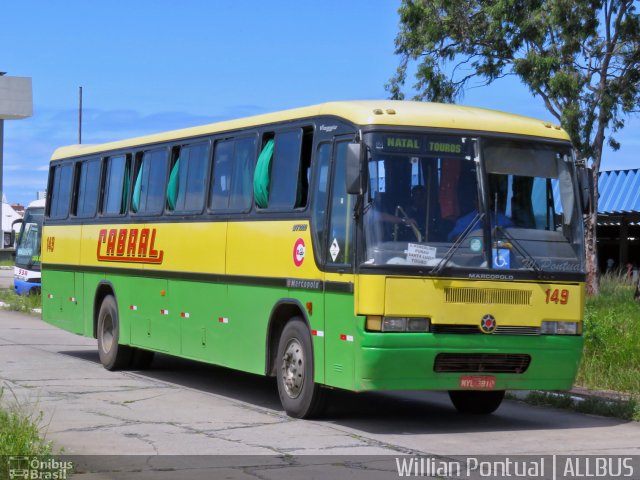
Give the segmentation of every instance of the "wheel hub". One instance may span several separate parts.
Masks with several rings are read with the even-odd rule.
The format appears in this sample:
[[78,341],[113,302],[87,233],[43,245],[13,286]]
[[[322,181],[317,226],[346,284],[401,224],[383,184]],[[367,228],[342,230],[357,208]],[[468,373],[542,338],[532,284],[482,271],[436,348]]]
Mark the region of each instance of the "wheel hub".
[[111,350],[113,343],[114,338],[113,325],[113,321],[110,315],[104,318],[102,329],[102,345],[103,349],[107,354]]
[[305,376],[304,371],[304,358],[302,346],[296,339],[291,339],[288,343],[283,356],[281,370],[283,385],[287,395],[291,398],[297,398],[301,393],[304,383]]

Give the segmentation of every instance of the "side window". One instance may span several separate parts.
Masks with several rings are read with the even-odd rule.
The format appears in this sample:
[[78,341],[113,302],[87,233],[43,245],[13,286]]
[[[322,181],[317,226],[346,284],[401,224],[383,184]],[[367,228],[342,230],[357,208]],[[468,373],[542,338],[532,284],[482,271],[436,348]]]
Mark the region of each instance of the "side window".
[[325,236],[325,222],[327,211],[329,165],[331,154],[331,143],[323,143],[318,148],[316,171],[314,185],[314,193],[312,213],[311,217],[312,225],[312,232],[315,244],[319,247],[317,251],[323,251],[322,247]]
[[133,213],[156,215],[162,213],[164,206],[167,169],[168,151],[166,148],[156,150],[146,151],[138,155],[136,170],[131,202],[131,209]]
[[214,157],[213,180],[211,184],[210,199],[210,207],[214,210],[245,211],[249,209],[251,204],[251,171],[255,160],[256,142],[255,138],[246,138],[233,140],[221,141],[216,144]]
[[126,155],[121,155],[107,158],[107,166],[105,180],[105,184],[102,207],[102,213],[106,215],[121,215],[126,212],[130,182],[130,162]]
[[167,203],[169,210],[177,212],[201,212],[204,205],[206,182],[208,169],[209,143],[200,143],[176,148],[175,160],[172,166],[166,193]]
[[231,171],[233,159],[234,145],[233,139],[228,141],[221,141],[216,143],[214,154],[213,179],[211,186],[210,197],[210,207],[214,210],[227,210],[229,206],[230,188]]
[[88,161],[80,162],[78,170],[78,189],[77,202],[75,212],[77,217],[83,218],[87,218],[95,216],[97,209],[97,205],[101,168],[101,163],[100,159],[93,159]]
[[258,159],[254,176],[254,193],[256,204],[259,208],[264,208],[284,210],[305,207],[307,202],[312,132],[312,128],[306,128],[265,135],[266,142]]
[[53,166],[53,178],[49,203],[50,201],[49,216],[52,219],[62,219],[68,217],[71,196],[73,175],[73,165],[71,164]]
[[336,146],[332,187],[330,221],[328,241],[328,254],[327,263],[337,265],[353,264],[353,245],[354,225],[352,212],[355,202],[355,196],[346,194],[345,174],[346,170],[346,155],[348,142],[338,142]]

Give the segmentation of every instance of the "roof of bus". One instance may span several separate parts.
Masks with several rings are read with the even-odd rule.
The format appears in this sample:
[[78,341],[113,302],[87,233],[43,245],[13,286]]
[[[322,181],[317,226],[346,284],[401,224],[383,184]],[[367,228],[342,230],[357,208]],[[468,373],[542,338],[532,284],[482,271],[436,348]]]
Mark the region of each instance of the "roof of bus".
[[409,101],[376,100],[372,101],[339,101],[248,117],[135,138],[94,145],[85,144],[62,147],[57,149],[52,156],[52,160],[172,140],[178,138],[191,137],[284,121],[307,118],[321,115],[339,117],[358,125],[413,126],[460,130],[496,132],[568,140],[568,135],[558,126],[542,120],[491,110],[457,105]]

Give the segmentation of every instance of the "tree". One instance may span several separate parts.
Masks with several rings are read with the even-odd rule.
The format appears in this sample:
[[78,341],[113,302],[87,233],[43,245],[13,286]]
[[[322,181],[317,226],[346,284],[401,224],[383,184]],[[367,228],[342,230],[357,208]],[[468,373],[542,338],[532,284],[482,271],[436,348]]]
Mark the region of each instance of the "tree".
[[598,268],[596,252],[596,228],[598,197],[597,182],[605,140],[615,151],[620,145],[612,135],[623,128],[626,115],[638,112],[640,105],[640,18],[636,11],[636,1],[622,0],[403,0],[400,9],[400,31],[396,38],[396,53],[402,57],[397,71],[387,87],[393,98],[402,99],[408,68],[416,68],[415,99],[448,102],[458,99],[470,83],[485,85],[508,75],[516,75],[544,105],[570,135],[578,160],[584,162],[593,169],[595,202],[586,220],[587,291],[592,294],[598,293]]

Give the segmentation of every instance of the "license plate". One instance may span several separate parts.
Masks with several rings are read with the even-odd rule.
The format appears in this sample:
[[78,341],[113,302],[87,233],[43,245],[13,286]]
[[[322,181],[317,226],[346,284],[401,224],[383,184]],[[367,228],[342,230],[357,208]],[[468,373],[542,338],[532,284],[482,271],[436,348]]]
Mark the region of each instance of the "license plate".
[[495,388],[496,384],[496,376],[461,376],[459,379],[459,387],[463,389],[486,390],[491,390]]

